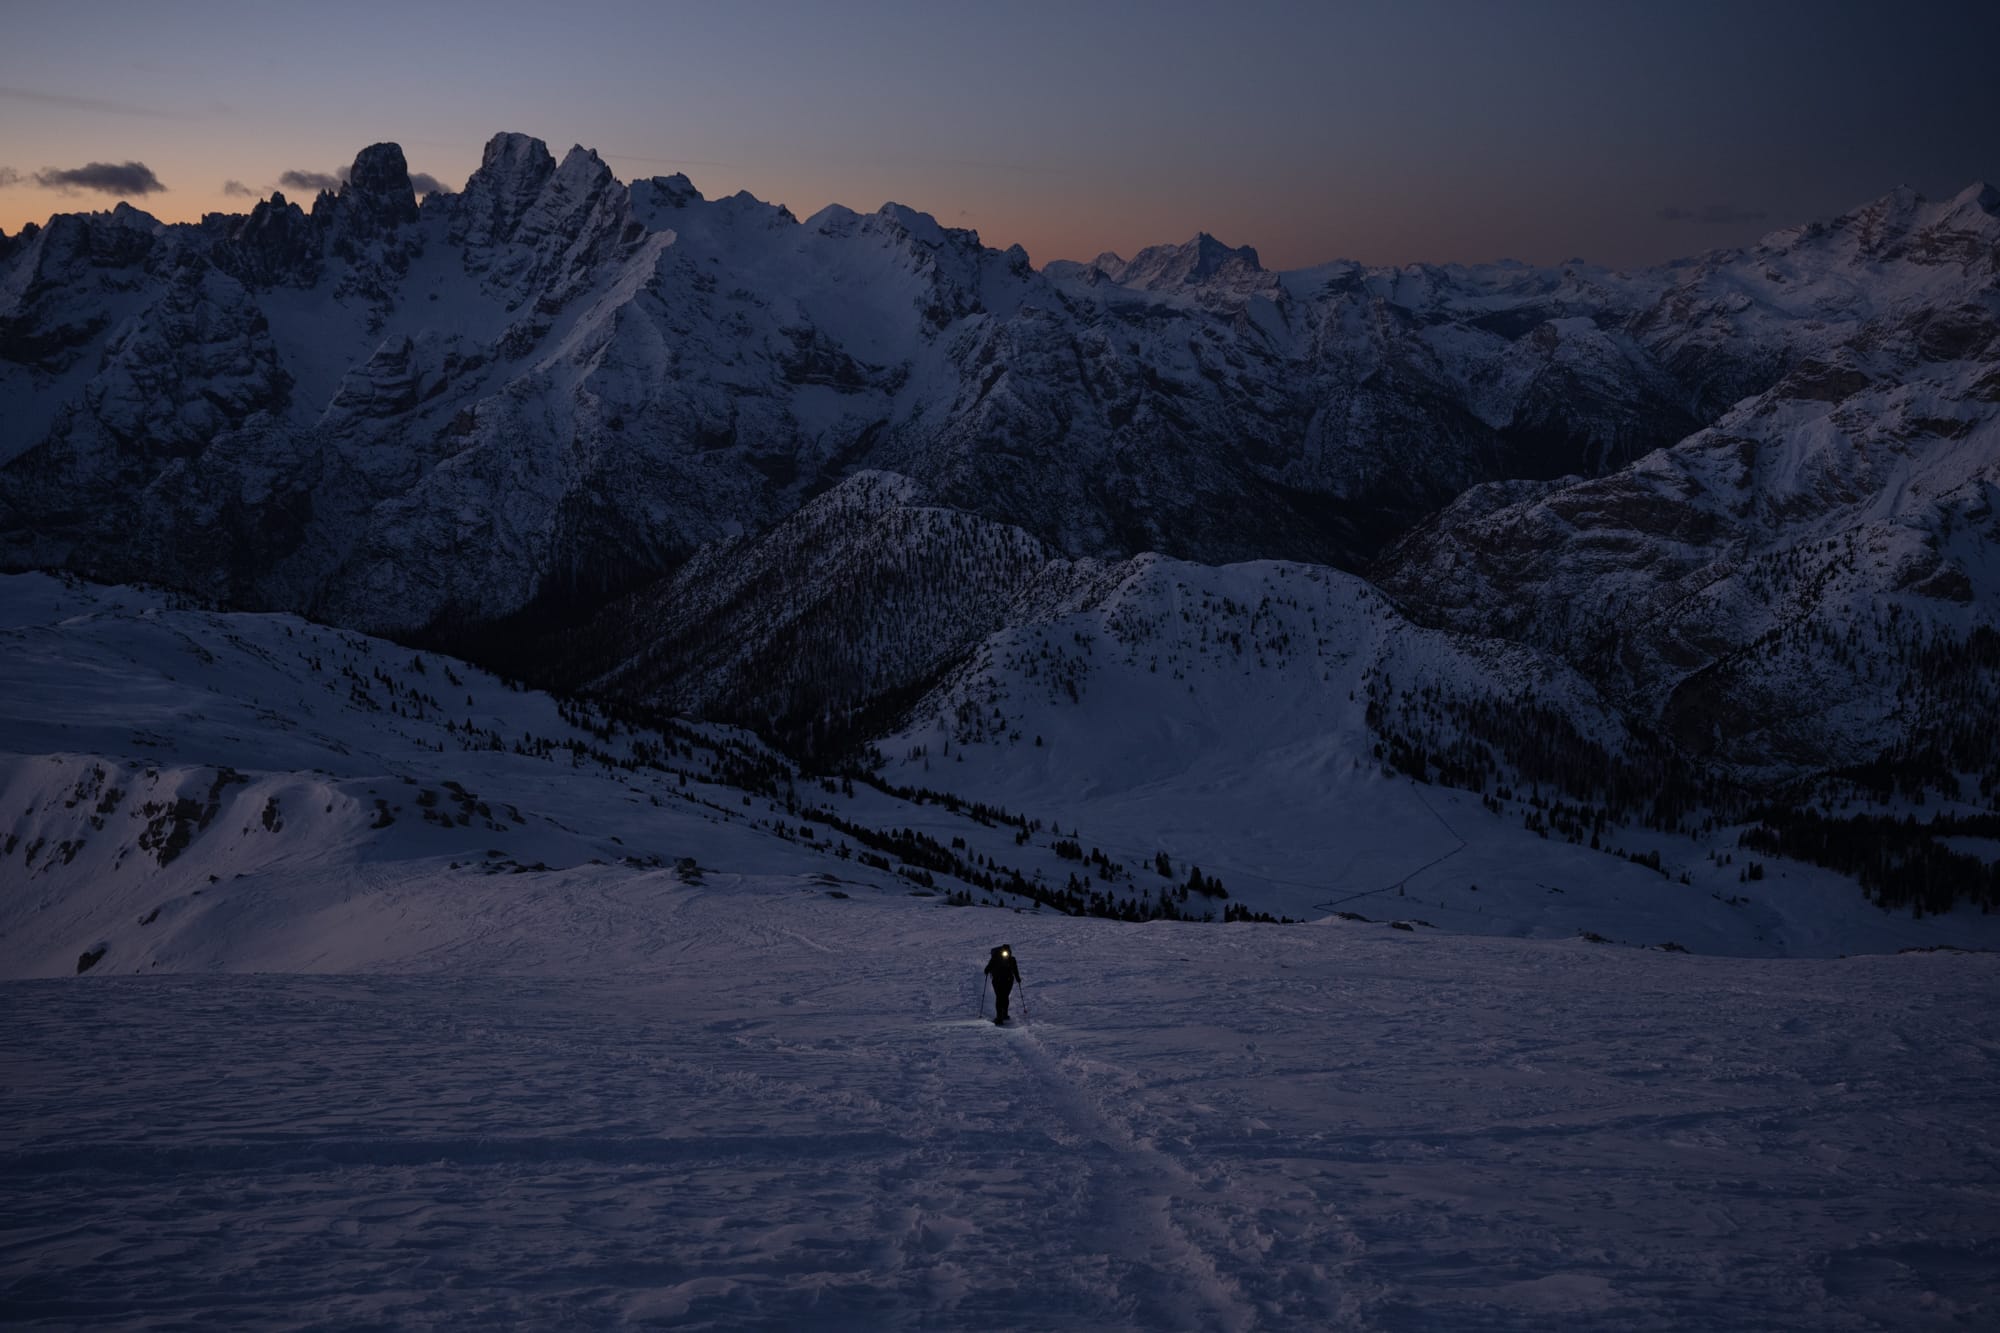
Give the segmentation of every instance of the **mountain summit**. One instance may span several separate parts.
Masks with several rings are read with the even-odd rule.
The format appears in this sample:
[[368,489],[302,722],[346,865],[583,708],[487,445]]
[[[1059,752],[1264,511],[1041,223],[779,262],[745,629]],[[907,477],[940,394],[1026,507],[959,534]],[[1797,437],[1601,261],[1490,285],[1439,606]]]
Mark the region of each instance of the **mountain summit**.
[[1160,245],[1144,248],[1129,262],[1119,261],[1116,256],[1106,256],[1114,265],[1105,272],[1122,285],[1144,290],[1168,289],[1202,284],[1222,274],[1253,274],[1263,272],[1255,250],[1248,246],[1230,248],[1206,233],[1200,233],[1192,240],[1180,246]]

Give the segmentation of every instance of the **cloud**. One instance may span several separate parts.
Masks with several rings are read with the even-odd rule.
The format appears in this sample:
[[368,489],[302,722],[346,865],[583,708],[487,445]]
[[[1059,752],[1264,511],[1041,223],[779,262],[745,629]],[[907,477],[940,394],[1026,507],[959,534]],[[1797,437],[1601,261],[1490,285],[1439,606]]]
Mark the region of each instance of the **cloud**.
[[1711,204],[1698,209],[1689,209],[1671,206],[1661,208],[1656,215],[1661,221],[1719,225],[1737,224],[1763,221],[1768,216],[1764,211],[1748,209],[1729,204]]
[[348,170],[344,168],[336,173],[327,173],[293,170],[286,170],[279,178],[280,185],[291,189],[310,192],[327,191],[337,191],[345,182]]
[[75,169],[45,169],[35,174],[35,181],[43,187],[68,192],[87,190],[120,195],[142,195],[165,191],[166,187],[148,166],[140,162],[129,161],[122,164],[92,162]]
[[0,188],[5,188],[18,183],[22,178],[19,172],[11,168],[5,167],[0,167]]
[[221,188],[221,193],[226,196],[233,197],[254,198],[259,197],[257,192],[236,179],[225,180]]
[[[292,190],[315,193],[319,191],[337,191],[346,185],[351,168],[343,167],[332,173],[296,170],[285,171],[279,178],[280,187]],[[440,181],[427,173],[412,172],[410,178],[414,193],[419,196],[446,189]]]

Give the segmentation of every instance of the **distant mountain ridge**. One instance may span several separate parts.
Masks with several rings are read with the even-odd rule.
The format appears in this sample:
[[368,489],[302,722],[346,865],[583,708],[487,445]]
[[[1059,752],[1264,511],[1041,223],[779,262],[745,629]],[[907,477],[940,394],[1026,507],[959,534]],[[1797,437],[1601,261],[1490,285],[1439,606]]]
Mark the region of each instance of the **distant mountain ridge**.
[[1206,565],[1272,557],[1367,571],[1416,623],[1522,643],[1579,671],[1628,717],[1749,774],[1862,761],[1943,722],[1944,697],[1919,706],[1886,669],[1759,666],[1882,622],[1965,646],[1995,624],[1994,421],[2000,396],[2000,193],[1981,184],[1939,203],[1900,190],[1841,217],[1774,232],[1757,245],[1627,273],[1582,266],[1326,266],[1278,274],[1215,238],[1042,268],[903,205],[796,216],[745,194],[710,201],[683,175],[621,183],[594,152],[503,133],[460,192],[416,197],[399,147],[364,148],[340,191],[169,227],[125,206],[0,238],[0,565],[161,582],[236,607],[274,609],[538,665],[563,680],[749,721],[839,730],[886,719],[1019,617],[1032,590],[1153,551]]

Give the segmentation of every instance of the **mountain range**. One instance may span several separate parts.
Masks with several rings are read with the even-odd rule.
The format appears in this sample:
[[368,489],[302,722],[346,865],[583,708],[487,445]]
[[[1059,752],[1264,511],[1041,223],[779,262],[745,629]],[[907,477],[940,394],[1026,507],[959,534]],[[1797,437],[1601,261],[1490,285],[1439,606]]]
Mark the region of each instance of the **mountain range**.
[[745,194],[707,200],[684,175],[620,182],[594,152],[502,133],[460,191],[416,197],[399,147],[374,144],[309,209],[275,194],[247,213],[169,226],[125,205],[0,238],[0,565],[170,586],[218,607],[287,612],[458,654],[545,685],[749,725],[798,752],[891,758],[913,735],[961,732],[967,699],[1000,696],[1008,646],[1082,616],[1241,635],[1175,597],[1160,558],[1200,570],[1270,560],[1372,612],[1397,642],[1455,644],[1426,696],[1382,669],[1367,734],[1418,777],[1462,783],[1530,772],[1556,732],[1605,756],[1584,797],[1643,780],[1764,794],[1828,777],[1990,809],[2000,783],[1990,724],[2000,703],[2000,191],[1979,184],[1937,203],[1902,189],[1841,216],[1654,268],[1330,264],[1281,274],[1212,237],[1043,267],[897,203],[866,214],[833,205],[805,219]]

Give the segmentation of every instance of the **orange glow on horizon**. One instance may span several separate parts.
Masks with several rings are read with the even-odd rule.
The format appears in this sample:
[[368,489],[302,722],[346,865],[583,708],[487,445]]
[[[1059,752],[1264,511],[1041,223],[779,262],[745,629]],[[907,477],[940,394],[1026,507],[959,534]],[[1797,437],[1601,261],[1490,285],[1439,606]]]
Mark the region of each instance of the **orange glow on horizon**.
[[[1401,262],[1416,256],[1357,256],[1339,238],[1260,235],[1255,221],[1222,215],[1203,216],[1182,202],[1163,209],[1158,201],[1111,189],[1094,196],[1078,182],[1064,180],[1027,192],[1002,175],[997,189],[969,190],[955,182],[927,190],[918,171],[857,173],[852,181],[838,181],[828,172],[807,172],[794,179],[781,172],[687,166],[617,154],[600,154],[624,182],[682,171],[709,200],[748,190],[754,197],[785,205],[802,220],[832,201],[866,212],[892,201],[932,214],[942,226],[975,230],[984,245],[1002,250],[1019,243],[1038,268],[1054,260],[1088,261],[1109,250],[1127,258],[1148,245],[1182,243],[1204,230],[1232,245],[1256,246],[1267,269],[1298,268],[1342,258],[1368,258],[1375,262]],[[158,167],[168,190],[124,201],[166,224],[196,223],[210,213],[246,215],[275,190],[309,212],[314,192],[283,186],[272,171],[244,180],[248,195],[190,187],[183,183],[198,178],[237,179],[228,169],[190,163]],[[44,227],[55,214],[109,212],[121,201],[113,195],[45,190],[23,172],[21,180],[0,189],[0,230],[14,237],[29,223]],[[449,189],[458,189],[479,161],[476,153],[453,152],[449,157],[465,159],[455,175],[445,163],[412,162],[412,171],[428,170]],[[1248,201],[1222,201],[1231,213],[1248,213]]]

